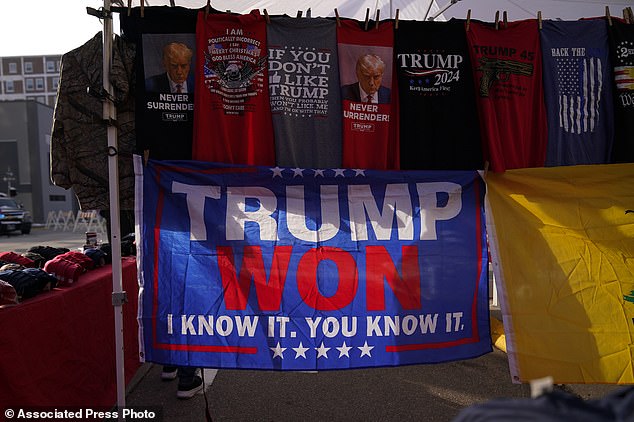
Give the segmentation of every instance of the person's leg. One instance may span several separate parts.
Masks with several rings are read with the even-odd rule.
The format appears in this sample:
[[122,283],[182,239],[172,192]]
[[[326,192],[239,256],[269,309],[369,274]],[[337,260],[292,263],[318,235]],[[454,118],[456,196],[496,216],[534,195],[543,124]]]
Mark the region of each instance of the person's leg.
[[170,366],[164,365],[162,369],[161,378],[162,380],[169,381],[175,379],[177,376],[177,372],[178,368],[174,366]]
[[198,368],[194,367],[178,367],[178,376],[179,380],[177,393],[177,397],[183,399],[187,399],[193,397],[197,393],[203,389],[202,378],[196,374]]
[[193,367],[179,366],[177,370],[179,381],[179,385],[190,385],[193,381],[196,374],[197,368]]

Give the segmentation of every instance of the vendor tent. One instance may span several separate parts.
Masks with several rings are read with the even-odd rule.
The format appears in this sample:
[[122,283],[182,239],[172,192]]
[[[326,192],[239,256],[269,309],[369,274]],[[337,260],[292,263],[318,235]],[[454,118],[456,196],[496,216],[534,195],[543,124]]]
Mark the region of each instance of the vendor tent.
[[[512,0],[505,1],[483,0],[450,0],[441,3],[433,0],[381,0],[367,1],[349,0],[313,2],[306,0],[217,0],[210,3],[214,9],[224,11],[228,10],[235,13],[247,13],[253,9],[266,10],[269,15],[285,14],[294,16],[301,12],[303,16],[322,17],[335,16],[335,9],[339,16],[363,20],[369,15],[369,19],[375,19],[378,13],[380,19],[396,18],[397,10],[399,19],[408,20],[445,20],[451,17],[465,18],[467,9],[475,9],[472,18],[492,21],[496,10],[509,10],[509,20],[536,18],[537,11],[541,11],[544,18],[574,19],[600,15],[605,3],[589,0],[575,0],[561,1],[552,0],[530,1]],[[113,270],[113,304],[116,308],[115,318],[117,365],[117,401],[120,408],[125,406],[123,366],[123,346],[121,338],[122,324],[121,306],[126,299],[121,292],[120,246],[119,210],[119,201],[117,187],[116,128],[110,124],[108,131],[111,203],[111,209],[113,257]],[[108,79],[111,51],[113,24],[112,19],[104,19],[104,90],[110,92]],[[208,3],[204,0],[144,0],[146,6],[174,5],[190,8],[202,8]],[[116,121],[116,113],[108,95],[104,102],[104,121]],[[615,16],[621,14],[621,9],[631,4],[631,0],[613,0],[607,4]],[[104,11],[98,16],[108,18],[111,0],[104,0]],[[140,2],[130,1],[131,6],[139,6]],[[120,6],[129,2],[118,1]],[[593,6],[592,12],[587,6]],[[460,7],[453,7],[460,2]],[[581,13],[586,15],[574,16]]]

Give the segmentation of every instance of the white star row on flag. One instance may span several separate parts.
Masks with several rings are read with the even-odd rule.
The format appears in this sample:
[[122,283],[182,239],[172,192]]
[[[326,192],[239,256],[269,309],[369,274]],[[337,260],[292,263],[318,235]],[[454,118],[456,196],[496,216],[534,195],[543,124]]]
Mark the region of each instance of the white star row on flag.
[[[303,177],[305,176],[304,172],[311,172],[315,178],[320,176],[323,177],[330,176],[330,172],[334,172],[334,177],[361,176],[365,176],[365,169],[313,169],[291,168],[286,168],[277,167],[269,169],[273,172],[273,178],[278,177],[282,178],[286,175],[290,176],[292,174],[292,178],[299,177]],[[354,171],[354,175],[350,173]],[[311,174],[310,173],[305,175],[307,176]],[[290,175],[288,171],[292,172]]]
[[[312,348],[304,347],[301,341],[298,346],[291,348],[295,353],[295,359],[302,357],[307,360],[306,352]],[[350,351],[355,348],[347,345],[345,341],[344,341],[341,347],[334,347],[339,353],[338,358],[346,357],[350,358]],[[277,342],[276,347],[270,347],[270,349],[273,353],[273,358],[279,357],[280,359],[284,359],[284,352],[289,348],[281,346],[280,342]],[[333,348],[329,347],[326,347],[322,341],[319,347],[313,348],[317,353],[317,359],[322,357],[328,360],[328,352]],[[369,345],[366,340],[363,346],[359,346],[355,347],[360,351],[360,357],[366,356],[371,358],[371,350],[375,347]]]

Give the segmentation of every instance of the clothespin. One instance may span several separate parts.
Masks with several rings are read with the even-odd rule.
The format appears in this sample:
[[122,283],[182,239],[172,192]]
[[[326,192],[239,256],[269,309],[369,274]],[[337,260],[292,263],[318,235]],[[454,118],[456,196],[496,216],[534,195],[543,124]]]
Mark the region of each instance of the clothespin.
[[632,9],[632,7],[627,7],[628,12],[630,17],[630,23],[634,23],[634,13]]
[[303,13],[303,11],[299,10],[296,17],[299,18],[301,18]]
[[144,15],[144,4],[143,0],[141,0],[140,3],[140,15],[143,19]]
[[127,16],[131,16],[131,12],[132,0],[128,0],[127,15]]
[[399,10],[397,7],[395,17],[395,29],[398,29],[399,17]]
[[341,25],[339,14],[337,8],[335,8],[334,11],[335,13],[337,26],[340,27]]
[[368,27],[369,17],[369,8],[367,8],[366,11],[365,24],[364,28],[367,32]]
[[623,14],[623,18],[626,23],[630,23],[629,20],[629,15],[627,9],[628,8],[624,8],[622,12]]
[[605,9],[606,16],[609,26],[612,26],[612,22],[609,9],[609,6],[606,6]]
[[176,0],[170,0],[170,5],[171,7],[175,7],[176,6],[175,1]]
[[503,12],[503,16],[504,28],[506,29],[508,27],[507,16],[507,11],[505,11]]
[[206,20],[208,16],[210,11],[211,5],[211,0],[207,0],[207,5],[206,3],[204,15],[204,16]]
[[306,12],[306,18],[310,18],[312,17],[312,13],[311,8],[308,8]]
[[379,30],[378,29],[379,27],[379,23],[380,11],[381,10],[377,9],[376,14],[375,25],[375,29]]
[[470,31],[469,30],[471,15],[471,9],[468,9],[466,20],[466,31]]
[[266,9],[263,9],[263,11],[265,18],[267,24],[270,24],[270,18]]
[[496,11],[495,18],[495,29],[498,30],[499,28],[499,11]]
[[538,21],[538,27],[541,31],[542,27],[542,15],[541,11],[538,11],[537,15]]

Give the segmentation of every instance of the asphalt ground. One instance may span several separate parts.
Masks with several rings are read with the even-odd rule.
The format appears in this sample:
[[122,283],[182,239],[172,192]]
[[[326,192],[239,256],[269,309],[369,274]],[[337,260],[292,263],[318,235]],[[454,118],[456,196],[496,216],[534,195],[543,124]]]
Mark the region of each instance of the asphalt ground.
[[[161,381],[161,365],[150,363],[143,364],[127,388],[126,407],[136,410],[138,415],[145,411],[156,413],[155,419],[140,418],[127,420],[206,421],[206,397],[211,418],[217,421],[411,421],[451,421],[463,408],[498,398],[530,398],[530,386],[526,384],[512,384],[507,357],[503,351],[494,348],[492,352],[474,359],[438,364],[323,372],[293,372],[205,369],[205,395],[199,394],[188,400],[176,399],[177,380]],[[34,227],[30,235],[13,234],[0,237],[0,251],[24,252],[32,246],[43,245],[73,249],[81,248],[85,240],[85,234],[81,232],[47,230],[41,227]],[[597,399],[620,387],[609,385],[566,384],[554,386],[584,399]],[[499,318],[499,310],[493,307],[492,315]]]

